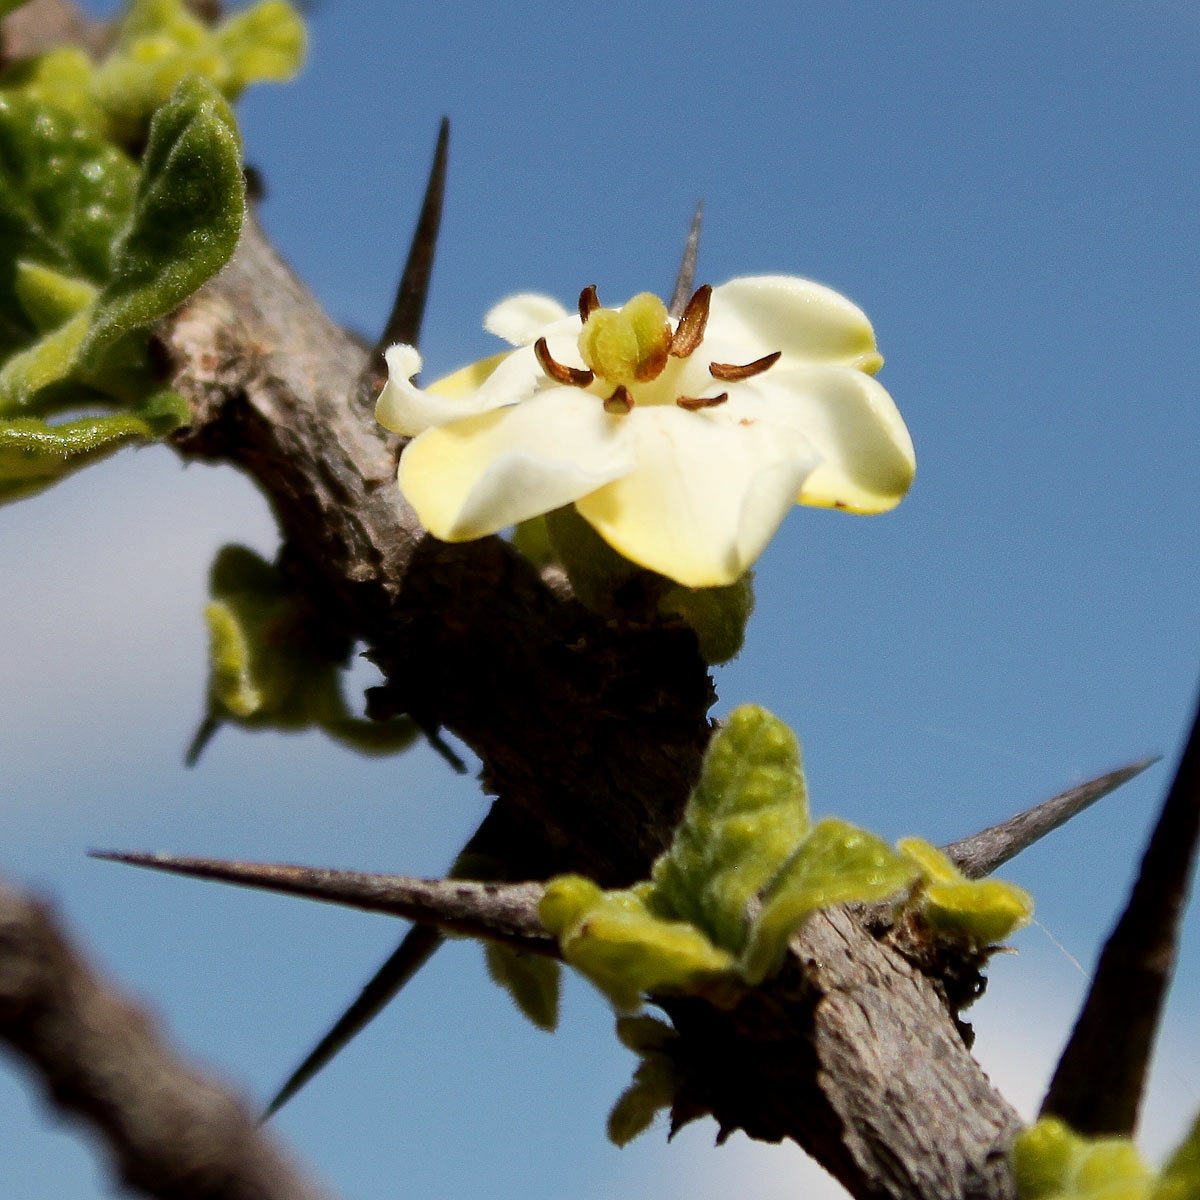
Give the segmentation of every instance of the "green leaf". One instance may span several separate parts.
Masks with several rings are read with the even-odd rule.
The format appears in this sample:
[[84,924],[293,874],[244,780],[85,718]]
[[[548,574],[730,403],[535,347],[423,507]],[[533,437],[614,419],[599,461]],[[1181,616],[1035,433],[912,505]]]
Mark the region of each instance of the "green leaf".
[[918,901],[923,917],[935,929],[961,933],[983,946],[998,943],[1029,922],[1033,912],[1033,898],[1016,884],[994,879],[968,880],[941,851],[922,839],[906,838],[897,842],[897,849],[920,869],[924,882]]
[[0,18],[22,6],[28,0],[0,0]]
[[24,350],[12,355],[0,370],[0,415],[16,413],[26,406],[38,391],[53,384],[69,379],[76,366],[79,349],[83,343],[90,327],[91,309],[89,308],[51,332],[39,338]]
[[169,391],[156,394],[136,411],[79,419],[54,426],[35,417],[19,417],[0,421],[0,502],[7,502],[39,491],[81,466],[111,453],[126,443],[153,440],[181,424],[186,417],[186,407],[180,397]]
[[109,120],[94,96],[94,84],[96,69],[90,57],[80,48],[63,46],[31,58],[18,60],[7,67],[0,75],[0,87],[21,93],[26,97],[68,112],[83,126],[100,137],[107,137]]
[[258,80],[289,80],[298,72],[304,61],[306,50],[306,30],[296,10],[282,0],[264,0],[252,8],[231,16],[218,29],[216,38],[227,72],[226,94],[233,98],[247,85]]
[[99,290],[95,284],[75,276],[67,275],[37,263],[21,261],[16,263],[14,284],[17,298],[37,331],[44,334],[57,328],[79,314],[95,300]]
[[882,839],[836,818],[826,818],[816,824],[808,838],[771,883],[765,895],[761,911],[754,922],[741,964],[742,976],[753,986],[777,970],[786,953],[787,943],[806,917],[818,910],[849,902],[872,902],[894,896],[911,887],[919,873],[914,863],[893,851]]
[[113,241],[132,209],[137,170],[126,156],[85,129],[73,116],[45,103],[18,95],[0,93],[0,360],[33,338],[36,330],[16,292],[17,263],[37,264],[67,276],[102,285],[110,278]]
[[623,1147],[647,1129],[653,1122],[658,1112],[673,1105],[678,1084],[677,1073],[670,1059],[660,1054],[652,1054],[641,1061],[634,1073],[633,1080],[617,1100],[607,1119],[607,1131],[610,1142],[619,1147]]
[[674,615],[690,626],[696,633],[701,654],[705,661],[713,665],[724,663],[735,657],[742,648],[746,626],[754,608],[753,572],[747,571],[734,583],[723,587],[695,588],[673,585],[659,601],[659,611],[665,615]]
[[1137,1151],[1131,1139],[1122,1137],[1085,1138],[1076,1134],[1056,1118],[1043,1118],[1016,1136],[1010,1154],[1019,1200],[1148,1200],[1155,1194],[1153,1173]]
[[1200,1117],[1198,1117],[1184,1140],[1169,1158],[1152,1193],[1152,1200],[1200,1200]]
[[172,311],[226,263],[236,247],[243,217],[244,201],[239,139],[229,107],[212,86],[194,77],[184,80],[154,117],[130,223],[115,249],[111,277],[98,299],[96,315],[81,355],[91,365],[122,333],[150,323]]
[[548,1032],[553,1032],[557,1026],[558,1018],[561,971],[558,961],[544,955],[525,953],[509,945],[490,941],[485,944],[485,958],[488,971],[492,980],[507,991],[521,1012],[537,1027]]
[[365,754],[382,755],[404,750],[416,740],[419,730],[409,717],[376,722],[350,714],[339,684],[340,661],[329,656],[313,626],[314,614],[304,594],[277,568],[243,546],[229,545],[219,551],[210,574],[211,601],[204,611],[209,633],[209,671],[207,729],[227,720],[243,727],[296,731],[317,727],[339,742]]
[[595,984],[619,1010],[637,1010],[644,994],[664,990],[697,991],[721,976],[729,976],[734,964],[732,956],[712,944],[701,930],[686,922],[664,920],[651,914],[636,891],[602,891],[597,885],[577,875],[559,876],[548,882],[538,912],[543,925],[559,940],[565,959]]
[[746,905],[788,861],[809,831],[808,801],[797,738],[785,724],[760,707],[749,705],[734,710],[712,739],[697,783],[669,850],[653,864],[650,907],[661,916],[690,921],[707,932],[717,945],[736,954],[746,941]]

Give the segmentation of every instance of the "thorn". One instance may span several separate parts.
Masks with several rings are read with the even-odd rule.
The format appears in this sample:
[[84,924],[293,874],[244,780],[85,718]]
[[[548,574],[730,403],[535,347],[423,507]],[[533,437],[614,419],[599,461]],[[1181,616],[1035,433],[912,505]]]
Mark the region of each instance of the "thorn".
[[1151,756],[1089,780],[1003,822],[943,847],[944,851],[969,878],[982,878],[1097,801],[1159,761],[1161,756]]
[[199,725],[185,753],[184,762],[186,767],[193,767],[222,725],[222,720],[209,713],[204,718]]
[[677,320],[681,317],[693,293],[703,210],[702,198],[697,204],[689,230],[681,263],[668,308],[669,314]]
[[439,729],[421,724],[417,722],[419,728],[430,746],[457,775],[465,775],[468,770],[467,764],[441,736]]
[[444,935],[435,927],[417,924],[408,931],[397,948],[362,989],[359,995],[288,1078],[271,1101],[260,1120],[264,1122],[272,1116],[326,1065],[386,1007],[432,956],[445,940]]
[[1127,903],[1100,956],[1086,1000],[1058,1064],[1040,1114],[1057,1116],[1084,1136],[1134,1134],[1149,1061],[1179,949],[1179,929],[1189,892],[1200,841],[1200,713],[1198,709],[1172,785],[1148,844]]
[[462,880],[420,880],[412,877],[278,864],[268,864],[145,852],[93,851],[88,856],[195,878],[213,880],[323,901],[422,922],[462,934],[505,941],[527,951],[558,955],[557,943],[545,932],[536,915],[543,888],[540,883],[484,883]]
[[403,342],[415,347],[419,345],[420,333],[431,277],[443,206],[448,155],[449,119],[442,117],[422,206],[391,312],[358,382],[357,394],[370,400],[378,393],[387,377],[383,354],[392,343]]

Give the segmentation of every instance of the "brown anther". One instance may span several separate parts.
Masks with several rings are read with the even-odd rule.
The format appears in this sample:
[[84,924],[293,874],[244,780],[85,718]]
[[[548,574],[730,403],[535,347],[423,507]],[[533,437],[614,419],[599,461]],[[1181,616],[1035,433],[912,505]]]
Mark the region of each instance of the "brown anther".
[[628,388],[624,385],[618,385],[614,392],[603,402],[604,411],[614,415],[625,415],[629,413],[634,405],[634,399]]
[[601,307],[598,298],[596,285],[590,285],[581,291],[578,302],[578,308],[581,321],[586,323],[591,313]]
[[782,352],[776,351],[746,365],[739,365],[716,363],[711,363],[709,369],[710,373],[713,377],[722,381],[731,382],[744,380],[764,372],[778,361]]
[[728,400],[728,393],[724,392],[712,397],[693,397],[681,396],[676,399],[676,405],[688,411],[693,411],[718,406]]
[[534,343],[534,352],[540,364],[550,378],[561,384],[583,388],[587,387],[594,379],[594,373],[589,369],[580,370],[557,362],[550,354],[546,338],[542,337]]
[[674,357],[684,358],[693,353],[700,344],[703,338],[709,314],[712,290],[711,286],[706,284],[697,289],[689,301],[679,321],[672,337],[669,353]]

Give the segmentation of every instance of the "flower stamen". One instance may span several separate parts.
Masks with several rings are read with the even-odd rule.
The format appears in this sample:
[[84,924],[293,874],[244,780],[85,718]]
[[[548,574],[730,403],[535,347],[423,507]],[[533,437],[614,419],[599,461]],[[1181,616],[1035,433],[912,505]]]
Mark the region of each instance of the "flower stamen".
[[680,318],[671,340],[669,354],[674,357],[685,358],[692,354],[700,344],[703,338],[708,318],[712,291],[712,286],[705,284],[693,294]]
[[596,285],[590,285],[581,291],[578,302],[578,308],[581,321],[586,323],[590,315],[601,307],[598,297]]
[[729,392],[724,392],[712,397],[692,397],[684,396],[676,397],[675,404],[686,411],[694,411],[714,407],[724,403],[728,400]]
[[709,367],[710,374],[715,378],[722,381],[731,382],[741,381],[762,373],[766,371],[778,361],[781,356],[782,351],[777,351],[745,365],[740,365],[717,363],[711,363]]
[[624,385],[619,385],[603,403],[604,410],[608,413],[615,415],[625,415],[629,413],[635,404],[631,391]]
[[534,351],[539,363],[550,378],[563,385],[585,388],[591,384],[595,377],[593,372],[589,369],[580,370],[556,361],[550,354],[546,338],[541,336],[534,344]]

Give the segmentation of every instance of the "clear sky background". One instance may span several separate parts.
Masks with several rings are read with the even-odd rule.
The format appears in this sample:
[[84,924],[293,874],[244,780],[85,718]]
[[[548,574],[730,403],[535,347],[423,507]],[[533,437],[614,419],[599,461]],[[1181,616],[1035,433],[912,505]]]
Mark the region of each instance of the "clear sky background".
[[[1010,1097],[1032,1112],[1127,887],[1189,722],[1200,664],[1197,178],[1200,16],[1184,1],[893,4],[883,0],[564,4],[324,0],[312,15],[311,63],[296,85],[254,89],[240,106],[249,158],[266,176],[265,226],[335,318],[373,337],[387,312],[442,114],[453,119],[450,185],[424,344],[430,377],[497,348],[479,324],[489,305],[515,290],[541,290],[569,302],[589,282],[612,304],[642,290],[669,291],[694,202],[706,203],[700,281],[773,271],[809,276],[847,293],[872,317],[887,364],[880,376],[909,422],[919,461],[916,485],[898,511],[876,519],[797,509],[763,557],[746,652],[718,674],[719,712],[753,699],[791,722],[803,741],[814,807],[895,835],[953,840],[1129,759],[1160,752],[1167,760],[1012,864],[1006,874],[1035,892],[1039,922],[993,963],[991,992],[974,1010],[983,1062]],[[204,703],[206,570],[218,545],[239,540],[271,555],[277,539],[264,502],[230,470],[180,465],[168,449],[127,452],[36,499],[0,510],[0,754],[6,795],[0,873],[49,896],[98,962],[157,1012],[182,1046],[262,1104],[394,945],[399,922],[94,862],[85,847],[149,849],[440,875],[486,809],[478,789],[426,751],[366,762],[320,738],[222,731],[192,771],[181,760]],[[635,1062],[613,1039],[607,1007],[581,983],[568,987],[558,1035],[534,1032],[486,980],[477,948],[456,943],[273,1124],[340,1197],[709,1198],[837,1194],[796,1152],[734,1140],[715,1151],[710,1121],[666,1145],[661,1126],[621,1152],[604,1142],[604,1118]],[[20,1200],[92,1200],[110,1194],[102,1166],[46,1114],[23,1075],[0,1074],[0,1150],[5,1194]],[[1193,914],[1152,1083],[1144,1145],[1159,1156],[1200,1107],[1200,937]]]

